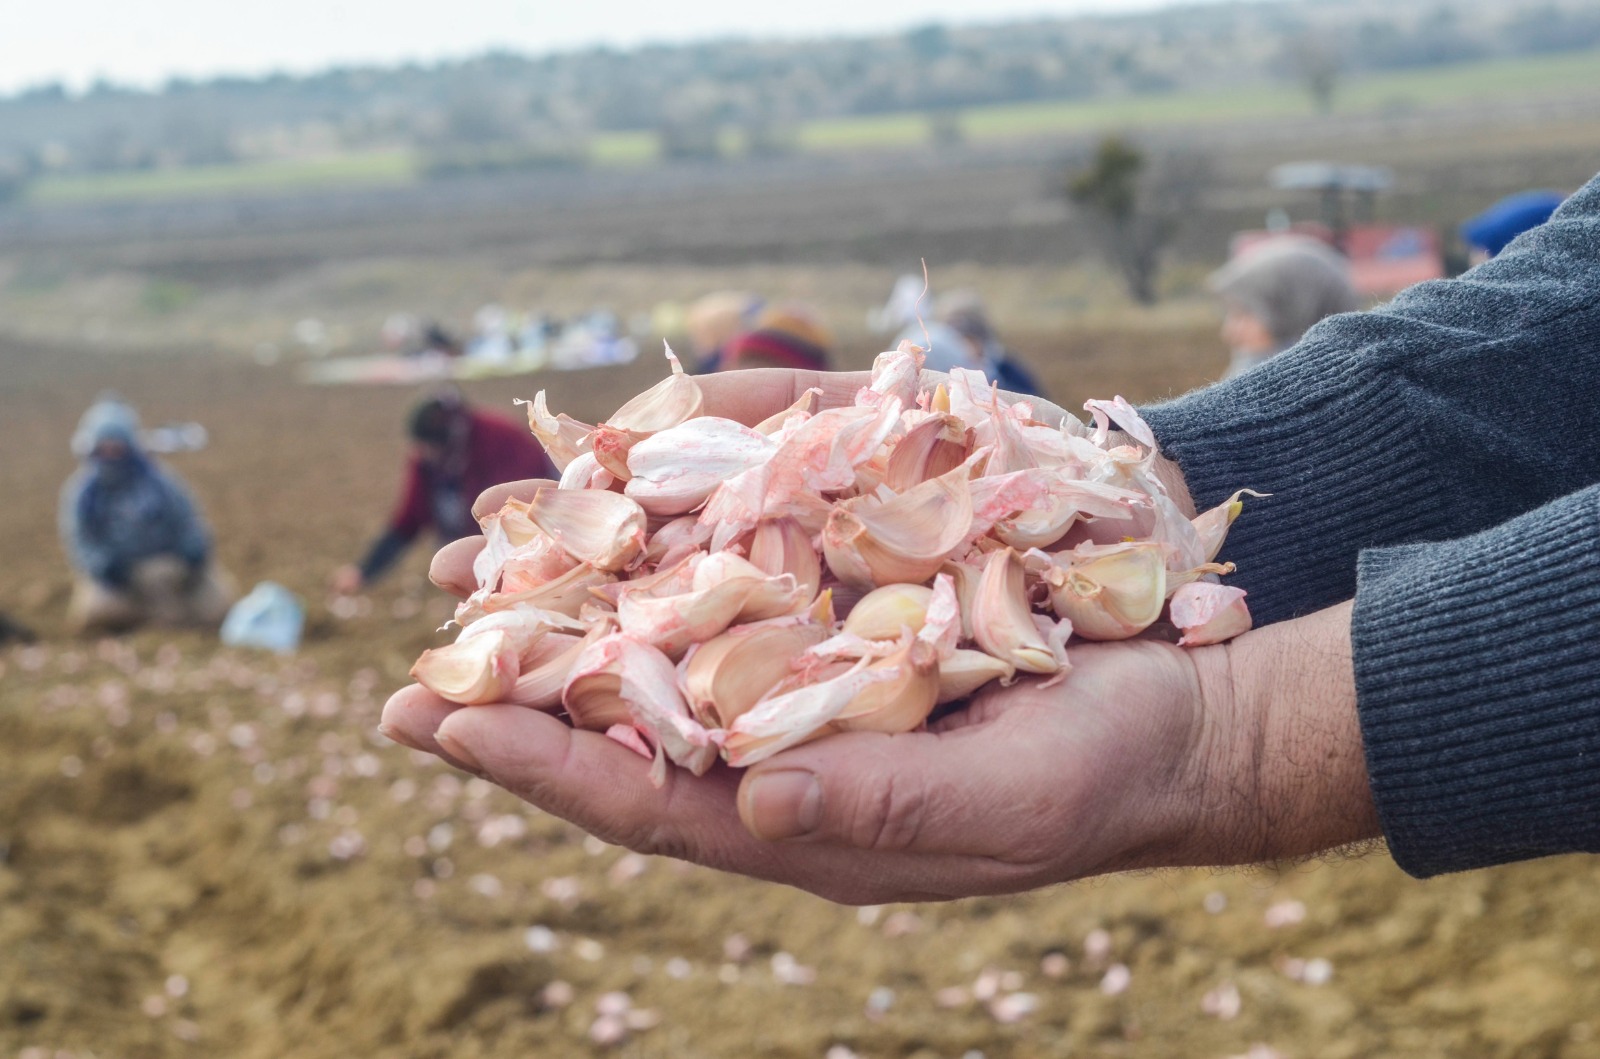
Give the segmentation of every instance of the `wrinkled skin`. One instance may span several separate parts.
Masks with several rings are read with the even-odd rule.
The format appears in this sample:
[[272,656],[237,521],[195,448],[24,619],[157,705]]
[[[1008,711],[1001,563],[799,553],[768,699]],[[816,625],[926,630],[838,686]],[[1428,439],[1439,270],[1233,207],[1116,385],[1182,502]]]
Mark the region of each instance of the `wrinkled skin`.
[[[742,772],[719,765],[702,778],[672,769],[664,789],[651,786],[647,761],[598,733],[574,730],[548,714],[510,706],[455,707],[416,685],[397,692],[385,707],[382,730],[404,745],[431,752],[612,843],[795,886],[845,904],[929,900],[1018,891],[1088,876],[1141,867],[1240,863],[1302,855],[1377,835],[1355,716],[1348,605],[1247,634],[1228,644],[1189,650],[1150,640],[1074,645],[1068,678],[1048,689],[1026,679],[1009,688],[990,687],[922,733],[849,733],[791,749]],[[766,370],[705,377],[706,413],[753,423],[790,404],[808,387],[823,387],[823,406],[848,403],[867,376]],[[432,580],[459,596],[475,588],[470,563],[483,541],[470,538],[447,546],[434,557]],[[475,507],[480,514],[550,483],[522,482],[488,490]],[[1194,512],[1176,466],[1161,460],[1156,471],[1188,515]],[[1039,418],[1059,411],[1038,401]]]

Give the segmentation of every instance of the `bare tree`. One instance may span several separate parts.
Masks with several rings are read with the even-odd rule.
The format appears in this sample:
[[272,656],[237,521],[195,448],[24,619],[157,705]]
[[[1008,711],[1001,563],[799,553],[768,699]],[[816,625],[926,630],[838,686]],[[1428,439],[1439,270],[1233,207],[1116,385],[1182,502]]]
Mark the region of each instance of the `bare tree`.
[[1066,197],[1078,207],[1110,264],[1121,274],[1131,297],[1141,304],[1153,304],[1157,299],[1157,280],[1164,252],[1181,229],[1182,223],[1193,211],[1212,179],[1210,159],[1197,152],[1173,150],[1153,155],[1114,134],[1102,139],[1090,162],[1069,172],[1065,184]]
[[1327,114],[1332,112],[1343,63],[1340,49],[1328,37],[1307,33],[1289,42],[1286,57],[1287,63],[1309,95],[1318,113]]

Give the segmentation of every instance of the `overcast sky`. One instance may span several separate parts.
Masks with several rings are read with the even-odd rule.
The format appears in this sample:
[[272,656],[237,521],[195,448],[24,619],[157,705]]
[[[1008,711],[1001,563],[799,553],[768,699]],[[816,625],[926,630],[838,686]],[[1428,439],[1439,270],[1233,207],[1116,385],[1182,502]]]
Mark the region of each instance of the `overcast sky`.
[[765,0],[314,0],[0,0],[9,11],[0,21],[0,93],[55,80],[79,89],[99,77],[151,87],[174,75],[259,74],[277,70],[305,72],[340,63],[379,63],[461,57],[497,47],[539,53],[605,43],[620,46],[724,36],[824,36],[900,29],[928,22],[997,21],[1026,16],[1145,10],[1171,5],[1172,0],[797,0],[775,3]]

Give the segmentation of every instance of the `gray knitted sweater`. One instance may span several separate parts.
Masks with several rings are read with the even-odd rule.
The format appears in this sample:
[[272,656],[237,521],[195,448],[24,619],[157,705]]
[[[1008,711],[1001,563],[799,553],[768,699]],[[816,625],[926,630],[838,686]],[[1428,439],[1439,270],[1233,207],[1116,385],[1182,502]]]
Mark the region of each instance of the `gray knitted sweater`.
[[1557,853],[1600,850],[1600,180],[1598,176],[1565,203],[1548,224],[1514,241],[1501,255],[1456,280],[1422,283],[1376,311],[1332,317],[1312,329],[1296,347],[1243,376],[1142,411],[1204,510],[1243,485],[1274,494],[1248,505],[1224,548],[1260,624],[1302,615],[1354,597],[1353,639],[1358,705],[1373,793],[1392,854],[1401,867],[1418,877]]

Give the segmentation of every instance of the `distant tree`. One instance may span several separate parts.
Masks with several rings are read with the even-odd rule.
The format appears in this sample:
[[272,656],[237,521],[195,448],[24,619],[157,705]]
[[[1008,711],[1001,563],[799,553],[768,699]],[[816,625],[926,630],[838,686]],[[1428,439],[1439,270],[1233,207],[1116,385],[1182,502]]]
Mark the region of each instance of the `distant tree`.
[[671,160],[709,160],[721,157],[720,127],[708,114],[667,119],[658,126],[656,132],[661,158]]
[[1287,63],[1310,97],[1317,112],[1324,115],[1332,112],[1342,67],[1341,51],[1338,46],[1324,35],[1306,33],[1290,41],[1287,47]]
[[940,147],[957,145],[965,141],[965,133],[959,109],[952,107],[940,107],[929,112],[927,117],[928,135],[931,144]]
[[916,58],[926,61],[936,60],[948,54],[951,48],[948,30],[941,24],[933,23],[909,29],[905,35],[906,44]]
[[1212,180],[1210,160],[1196,153],[1171,151],[1154,158],[1118,135],[1103,138],[1087,164],[1068,171],[1064,188],[1067,198],[1078,207],[1110,264],[1120,273],[1132,298],[1141,304],[1153,304],[1157,299],[1157,282],[1162,256]]

